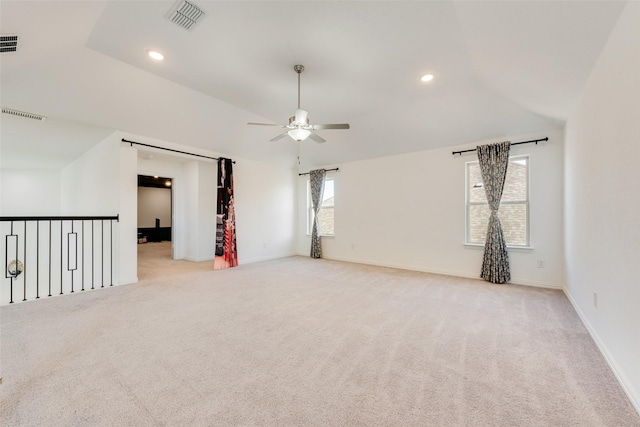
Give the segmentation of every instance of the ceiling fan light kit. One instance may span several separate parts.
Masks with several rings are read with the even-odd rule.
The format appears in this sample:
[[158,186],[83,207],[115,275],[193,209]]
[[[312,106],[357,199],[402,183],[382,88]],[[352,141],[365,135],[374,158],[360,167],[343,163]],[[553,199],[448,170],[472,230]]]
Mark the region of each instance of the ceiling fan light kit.
[[311,125],[308,116],[308,112],[300,108],[300,75],[304,70],[304,65],[295,65],[294,70],[298,75],[298,107],[295,112],[295,115],[289,118],[289,123],[284,125],[261,123],[247,123],[250,125],[276,126],[288,129],[289,130],[271,139],[270,141],[276,141],[286,136],[288,136],[298,143],[309,138],[318,143],[326,142],[323,138],[312,132],[312,130],[323,129],[350,129],[349,124],[325,124]]
[[298,142],[300,142],[308,138],[311,133],[309,130],[303,129],[294,129],[287,132],[287,134],[293,139]]

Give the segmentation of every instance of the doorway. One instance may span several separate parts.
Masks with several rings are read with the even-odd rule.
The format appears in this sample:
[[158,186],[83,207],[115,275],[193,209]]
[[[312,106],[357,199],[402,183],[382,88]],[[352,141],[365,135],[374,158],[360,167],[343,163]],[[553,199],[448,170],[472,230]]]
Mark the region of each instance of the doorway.
[[138,175],[138,193],[137,200],[138,204],[137,225],[138,251],[139,255],[151,257],[160,261],[173,259],[173,245],[172,241],[173,219],[172,209],[173,191],[173,179],[165,177],[142,175]]

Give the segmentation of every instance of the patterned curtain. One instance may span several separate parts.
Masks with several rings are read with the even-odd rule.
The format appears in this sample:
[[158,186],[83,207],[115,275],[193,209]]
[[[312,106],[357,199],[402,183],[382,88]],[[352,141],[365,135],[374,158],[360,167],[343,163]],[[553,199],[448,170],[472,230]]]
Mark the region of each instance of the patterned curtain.
[[217,197],[216,240],[214,270],[238,266],[236,239],[235,210],[234,205],[234,183],[232,167],[232,160],[219,157],[218,162]]
[[504,186],[509,159],[510,141],[500,143],[477,146],[477,153],[483,181],[483,185],[491,213],[489,219],[482,269],[480,277],[489,282],[500,284],[510,281],[510,269],[506,244],[498,215],[498,212]]
[[314,218],[312,227],[310,257],[313,258],[321,258],[322,256],[320,238],[318,230],[319,227],[318,222],[318,216],[320,208],[322,204],[324,187],[324,181],[326,172],[324,169],[310,171],[310,185],[312,202],[312,206],[314,213]]

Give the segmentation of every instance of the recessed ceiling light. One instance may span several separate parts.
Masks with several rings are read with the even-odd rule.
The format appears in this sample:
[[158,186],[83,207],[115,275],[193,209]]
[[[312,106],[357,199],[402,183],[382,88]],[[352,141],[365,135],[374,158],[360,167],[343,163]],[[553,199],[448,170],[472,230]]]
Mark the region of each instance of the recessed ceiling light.
[[426,82],[430,81],[435,77],[431,74],[426,74],[421,77],[421,81]]
[[150,49],[146,51],[148,52],[147,53],[151,58],[159,61],[164,59],[164,55],[159,52],[155,50]]
[[171,180],[170,182],[169,180],[165,182],[165,186],[170,187],[171,185]]

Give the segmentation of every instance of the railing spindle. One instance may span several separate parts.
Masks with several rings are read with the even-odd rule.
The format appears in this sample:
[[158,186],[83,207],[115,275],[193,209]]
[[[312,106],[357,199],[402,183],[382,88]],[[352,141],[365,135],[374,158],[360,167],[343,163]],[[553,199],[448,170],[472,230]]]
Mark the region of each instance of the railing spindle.
[[49,283],[48,296],[50,297],[52,296],[51,291],[51,287],[52,272],[51,268],[52,264],[52,220],[49,220],[49,257],[48,268],[49,272],[48,277],[48,285]]
[[101,288],[104,288],[104,220],[102,220],[101,223]]
[[63,259],[62,255],[63,251],[63,221],[60,221],[60,295],[63,295]]
[[39,299],[39,282],[39,251],[39,227],[40,221],[36,221],[37,228],[36,249],[36,299]]
[[[71,233],[67,233],[67,270],[69,270],[71,274],[71,293],[74,293],[74,277],[73,275],[74,269],[71,269],[71,247],[70,249],[71,243],[71,235],[75,235],[74,230],[74,223],[72,219],[71,224]],[[77,242],[76,240],[76,244],[77,246]]]
[[[5,267],[10,276],[10,304],[14,304],[13,297],[13,283],[14,277],[8,271],[8,263],[9,263],[8,259],[5,263]],[[18,240],[16,235],[16,244],[15,257],[17,260],[18,244]],[[15,236],[13,234],[13,221],[11,221],[11,236]],[[8,258],[8,242],[8,238],[6,239],[7,243],[6,258]],[[16,264],[16,272],[18,266]]]
[[84,291],[85,274],[84,255],[84,248],[85,250],[84,244],[85,238],[84,229],[84,225],[85,221],[83,219],[81,222],[81,228],[82,238],[81,242],[82,242],[81,246],[82,256],[81,254],[82,264],[82,275],[81,277],[82,287],[81,291]]
[[95,278],[94,255],[94,250],[95,246],[94,237],[95,236],[94,229],[94,225],[95,221],[91,220],[92,236],[92,242],[91,246],[92,252],[92,268],[91,273],[92,281],[92,285],[91,289],[94,289]]
[[26,279],[27,263],[26,255],[27,237],[27,223],[25,220],[24,225],[24,233],[23,254],[23,265],[24,263],[23,270],[23,298],[22,302],[27,301],[26,296],[27,295],[26,291],[27,277]]
[[113,286],[113,221],[111,221],[110,224],[110,286]]

